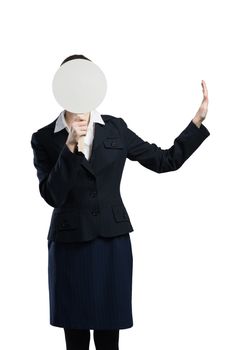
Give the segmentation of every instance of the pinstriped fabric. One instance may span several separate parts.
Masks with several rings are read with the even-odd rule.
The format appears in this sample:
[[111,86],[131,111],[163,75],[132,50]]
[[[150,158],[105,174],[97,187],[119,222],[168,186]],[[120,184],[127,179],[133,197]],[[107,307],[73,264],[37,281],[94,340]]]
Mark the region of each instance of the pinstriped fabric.
[[107,238],[100,236],[91,241],[85,242],[72,242],[66,243],[62,242],[48,241],[48,274],[49,290],[50,312],[50,324],[57,327],[87,329],[121,329],[133,327],[132,308],[132,282],[133,260],[131,243],[129,233],[117,237]]

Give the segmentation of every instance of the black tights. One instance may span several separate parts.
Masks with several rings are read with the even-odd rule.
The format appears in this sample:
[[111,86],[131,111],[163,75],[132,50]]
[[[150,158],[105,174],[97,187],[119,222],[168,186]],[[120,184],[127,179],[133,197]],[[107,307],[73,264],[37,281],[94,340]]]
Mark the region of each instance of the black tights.
[[[64,328],[66,347],[67,350],[88,350],[90,341],[90,329],[70,329]],[[94,330],[93,334],[96,350],[119,350],[118,342],[119,340],[119,330],[118,329],[114,330]]]

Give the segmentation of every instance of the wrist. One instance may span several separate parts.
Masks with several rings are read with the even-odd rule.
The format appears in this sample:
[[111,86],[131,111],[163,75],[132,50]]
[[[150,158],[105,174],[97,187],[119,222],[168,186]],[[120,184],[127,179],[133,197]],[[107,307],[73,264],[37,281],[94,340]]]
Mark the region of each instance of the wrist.
[[200,128],[202,121],[200,117],[199,116],[195,116],[192,120],[195,125],[199,128]]
[[74,143],[66,142],[67,147],[71,150],[70,151],[74,153],[75,151],[75,149],[77,145],[78,144]]

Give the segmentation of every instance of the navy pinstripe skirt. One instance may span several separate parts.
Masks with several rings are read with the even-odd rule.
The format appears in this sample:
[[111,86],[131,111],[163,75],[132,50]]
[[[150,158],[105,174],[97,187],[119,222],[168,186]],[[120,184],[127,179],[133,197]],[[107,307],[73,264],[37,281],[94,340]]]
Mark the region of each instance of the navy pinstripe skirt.
[[75,242],[69,243],[48,241],[48,271],[49,293],[50,317],[50,324],[54,326],[66,328],[91,329],[121,329],[133,327],[132,308],[132,281],[133,259],[131,243],[129,233],[117,237],[107,238],[99,236],[93,240],[86,242]]

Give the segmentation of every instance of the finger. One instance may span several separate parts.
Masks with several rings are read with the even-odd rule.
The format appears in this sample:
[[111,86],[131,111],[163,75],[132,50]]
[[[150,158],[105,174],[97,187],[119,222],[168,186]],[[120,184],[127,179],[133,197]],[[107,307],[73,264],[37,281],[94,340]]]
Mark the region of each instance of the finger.
[[87,121],[85,120],[83,121],[78,121],[78,125],[86,125],[87,123]]
[[204,80],[202,80],[203,94],[205,99],[209,98],[208,97],[208,92],[206,84]]
[[80,116],[77,114],[78,115],[74,115],[73,118],[74,121],[79,121],[80,120]]
[[85,120],[86,119],[86,115],[84,114],[77,114],[80,119],[81,120]]
[[87,125],[87,122],[85,121],[77,121],[79,120],[72,122],[72,124],[78,126],[82,126]]

